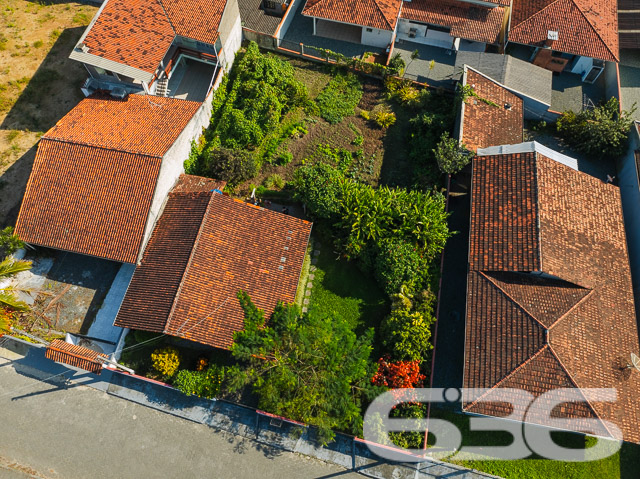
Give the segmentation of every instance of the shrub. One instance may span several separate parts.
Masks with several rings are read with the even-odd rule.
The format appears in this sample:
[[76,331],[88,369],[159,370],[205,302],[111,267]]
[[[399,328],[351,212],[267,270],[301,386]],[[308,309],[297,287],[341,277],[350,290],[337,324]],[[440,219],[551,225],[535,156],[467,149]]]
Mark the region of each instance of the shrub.
[[402,76],[405,70],[406,66],[406,62],[402,58],[400,53],[396,53],[391,59],[389,63],[387,72],[391,75]]
[[394,360],[415,361],[422,363],[426,358],[426,354],[433,347],[430,342],[431,334],[430,327],[433,321],[432,316],[426,317],[420,312],[412,312],[407,309],[400,308],[392,311],[390,315],[386,317],[381,326],[383,344]]
[[255,176],[258,172],[259,168],[252,153],[247,151],[222,148],[207,150],[203,153],[201,173],[202,175],[221,180],[227,181],[231,186],[235,186]]
[[359,113],[362,118],[368,121],[369,119],[370,121],[370,112],[366,110],[360,110],[360,113]]
[[263,184],[266,188],[270,189],[274,188],[278,189],[282,189],[283,188],[285,183],[284,180],[280,175],[276,174],[272,174],[264,180]]
[[290,163],[293,159],[293,155],[290,151],[287,151],[280,153],[278,157],[278,164],[282,165],[286,165]]
[[353,145],[356,146],[361,146],[364,142],[364,137],[361,135],[357,135],[352,142]]
[[418,361],[398,361],[394,362],[390,361],[389,357],[385,357],[378,360],[378,369],[371,381],[375,386],[385,386],[391,388],[410,388],[421,387],[422,382],[427,377],[420,373],[420,365]]
[[345,74],[337,73],[330,81],[318,96],[316,100],[321,117],[332,124],[339,123],[343,118],[354,114],[355,108],[358,104],[362,96],[362,87],[356,75],[349,73]]
[[446,130],[442,135],[440,141],[437,146],[433,151],[440,171],[447,174],[455,174],[461,170],[471,161],[472,153],[463,145],[459,143],[457,139],[449,137],[449,134]]
[[396,122],[396,117],[394,113],[390,112],[381,111],[376,113],[375,121],[378,126],[382,128],[387,128],[392,125]]
[[199,371],[181,370],[177,373],[173,381],[173,386],[182,392],[188,395],[194,395],[203,398],[213,399],[220,393],[222,381],[224,380],[224,368],[212,364],[208,369]]
[[342,174],[335,168],[325,163],[318,163],[314,165],[307,165],[303,166],[297,170],[294,178],[295,192],[295,198],[304,203],[305,203],[311,214],[319,218],[330,218],[335,217],[339,210],[339,201],[341,193],[341,184],[343,180]]
[[0,260],[13,253],[24,246],[24,243],[14,233],[13,227],[8,226],[0,231]]
[[407,285],[409,291],[412,292],[421,288],[428,273],[428,263],[415,245],[403,239],[393,237],[384,239],[380,242],[374,265],[374,272],[376,279],[383,290],[389,295],[397,293],[403,285]]
[[633,115],[636,109],[635,104],[631,111],[620,111],[620,105],[616,98],[612,97],[609,101],[595,108],[576,113],[572,111],[565,112],[557,122],[557,128],[562,137],[575,149],[584,153],[601,157],[620,158],[625,152],[630,129],[633,124]]
[[153,368],[164,377],[169,378],[175,374],[178,369],[180,362],[180,356],[178,350],[170,346],[157,349],[151,354],[152,364]]

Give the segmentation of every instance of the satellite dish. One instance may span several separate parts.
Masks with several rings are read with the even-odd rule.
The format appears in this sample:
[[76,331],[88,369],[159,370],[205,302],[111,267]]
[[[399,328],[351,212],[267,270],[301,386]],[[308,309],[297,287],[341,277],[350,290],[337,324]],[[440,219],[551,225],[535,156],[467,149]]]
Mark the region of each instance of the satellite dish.
[[631,362],[628,366],[628,368],[634,368],[639,371],[640,371],[640,357],[633,353],[631,353]]

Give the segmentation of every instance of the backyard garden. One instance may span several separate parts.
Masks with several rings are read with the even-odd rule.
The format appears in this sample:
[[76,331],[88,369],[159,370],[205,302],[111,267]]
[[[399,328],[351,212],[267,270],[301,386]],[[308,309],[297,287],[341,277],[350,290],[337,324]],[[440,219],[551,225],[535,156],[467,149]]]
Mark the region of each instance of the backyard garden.
[[[459,102],[472,92],[450,93],[428,90],[405,80],[384,80],[338,68],[262,53],[253,42],[236,57],[235,65],[214,94],[211,125],[193,147],[185,166],[187,173],[227,180],[227,193],[246,199],[255,190],[258,198],[302,206],[314,223],[312,246],[304,265],[298,304],[280,304],[268,319],[243,291],[237,294],[245,313],[245,330],[236,334],[230,353],[191,349],[179,340],[146,333],[129,334],[127,346],[142,345],[123,354],[122,362],[156,379],[170,383],[188,395],[236,399],[266,411],[316,426],[320,442],[329,443],[337,430],[361,436],[364,410],[374,397],[389,389],[428,386],[441,252],[450,236],[443,187],[444,173],[453,173],[470,160],[451,135]],[[565,477],[566,463],[535,458],[516,462],[476,461],[464,465],[510,477]],[[629,465],[628,458],[619,454],[606,460],[582,464],[573,477],[585,477]],[[398,446],[416,448],[424,447],[424,432],[395,432],[390,438]],[[424,404],[405,403],[394,409],[393,416],[418,418],[427,416]],[[435,409],[434,416],[444,416],[468,431],[465,416]],[[482,439],[493,445],[505,438],[484,433]]]

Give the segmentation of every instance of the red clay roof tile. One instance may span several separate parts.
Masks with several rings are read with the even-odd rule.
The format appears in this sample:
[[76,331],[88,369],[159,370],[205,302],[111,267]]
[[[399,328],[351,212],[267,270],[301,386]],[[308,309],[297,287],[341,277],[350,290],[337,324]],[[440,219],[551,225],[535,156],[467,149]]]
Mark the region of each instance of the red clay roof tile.
[[175,141],[200,105],[194,102],[156,97],[150,104],[144,96],[131,95],[125,100],[117,100],[96,96],[84,99],[41,139],[16,225],[16,233],[28,243],[91,255],[121,262],[135,263],[139,254],[163,156]]
[[144,155],[162,157],[170,148],[195,114],[201,103],[179,99],[142,95],[129,95],[122,101],[103,94],[95,94],[84,99],[43,136],[44,138]]
[[218,29],[227,0],[108,0],[103,10],[85,36],[84,43],[89,49],[89,53],[130,66],[149,73],[155,73],[177,35],[210,44],[215,44],[218,37]]
[[99,354],[97,352],[87,348],[68,343],[62,340],[57,339],[52,341],[45,351],[45,357],[59,363],[63,363],[100,375],[102,370],[102,362],[97,360]]
[[307,0],[302,13],[303,15],[379,29],[393,31],[397,23],[399,13],[404,0]]
[[553,50],[615,62],[619,61],[617,0],[513,0],[511,24],[508,36],[509,41],[542,47],[547,40],[548,31],[557,31],[560,37],[550,46]]
[[455,37],[492,44],[497,44],[507,10],[501,7],[488,7],[456,0],[413,0],[402,5],[401,18],[426,23],[444,26],[451,28],[450,34]]
[[[234,332],[243,329],[243,314],[236,296],[239,290],[246,291],[258,307],[265,310],[266,317],[272,313],[278,301],[293,303],[311,228],[310,223],[290,216],[255,206],[207,190],[202,193],[172,192],[162,217],[155,229],[142,259],[141,266],[137,269],[114,325],[138,329],[159,331],[216,347],[227,348],[231,346]],[[186,224],[186,240],[176,245],[171,238]],[[159,290],[152,286],[168,275],[170,287]],[[206,212],[202,213],[204,198],[207,198]],[[172,264],[171,255],[177,258]],[[167,308],[170,299],[172,308]]]
[[[567,403],[556,410],[557,417],[599,418],[613,422],[623,431],[625,441],[640,443],[640,399],[637,394],[640,387],[640,375],[626,368],[629,354],[638,351],[639,344],[619,189],[536,153],[479,157],[474,160],[472,209],[467,304],[464,387],[520,388],[536,396],[559,387],[616,388],[619,399],[614,402]],[[485,402],[466,397],[464,408],[475,413],[500,416],[511,412],[504,403],[500,403],[501,391],[494,389],[484,397]],[[533,269],[518,269],[519,261],[509,260],[516,267],[505,273],[505,259],[519,254],[544,275],[527,274]],[[541,345],[538,336],[531,333],[532,323],[544,332]],[[535,416],[527,419],[537,424],[548,424],[547,418]],[[515,178],[507,184],[519,183],[521,188],[503,188],[506,178]],[[528,350],[513,340],[528,337]],[[509,232],[496,234],[495,229],[499,224]],[[515,241],[507,243],[501,240],[510,234]],[[538,248],[531,249],[530,244],[539,244]],[[486,228],[485,217],[492,226]],[[609,435],[603,426],[601,433]],[[483,248],[493,252],[486,255]]]
[[[497,83],[472,69],[467,67],[466,84],[471,86],[479,98],[471,96],[465,100],[462,130],[462,142],[468,148],[474,151],[480,148],[510,144],[517,144],[523,141],[524,122],[523,103],[522,99]],[[487,104],[480,99],[488,100],[498,105]],[[510,109],[505,108],[506,103],[510,105]]]

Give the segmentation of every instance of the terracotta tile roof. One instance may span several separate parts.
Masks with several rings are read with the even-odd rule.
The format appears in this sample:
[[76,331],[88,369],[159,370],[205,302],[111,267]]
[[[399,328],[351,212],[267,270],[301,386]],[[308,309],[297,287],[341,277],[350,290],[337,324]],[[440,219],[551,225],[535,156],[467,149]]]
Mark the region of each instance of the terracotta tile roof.
[[219,180],[192,175],[181,174],[177,183],[172,189],[172,193],[189,193],[210,192],[216,189],[222,191],[226,185],[226,181]]
[[226,4],[226,0],[159,0],[165,10],[170,22],[174,29],[176,34],[180,36],[211,44],[215,44],[218,37],[218,30]]
[[[638,335],[619,189],[536,153],[477,157],[474,161],[466,326],[464,386],[493,388],[480,401],[467,395],[464,399],[464,410],[480,414],[500,416],[510,412],[500,388],[520,388],[536,396],[558,387],[617,388],[618,400],[613,402],[566,403],[554,410],[555,417],[599,418],[615,423],[623,432],[625,441],[640,443],[640,397],[636,394],[640,387],[640,374],[626,368],[630,352],[639,352]],[[548,424],[545,417],[528,417],[532,423]],[[601,422],[600,435],[610,435]],[[519,254],[525,259],[519,262],[512,259]],[[520,183],[520,188],[504,187],[505,182],[510,186]],[[502,241],[511,234],[512,244]],[[507,231],[496,234],[499,225]],[[479,245],[491,251],[488,256]]]
[[394,30],[397,23],[399,13],[404,0],[307,0],[302,13],[304,15],[368,27],[375,28],[382,30]]
[[136,68],[149,73],[154,73],[170,47],[175,37],[175,33],[161,4],[156,0],[108,0],[95,23],[89,30],[83,42],[89,49],[89,53]]
[[471,229],[469,258],[470,268],[479,271],[534,271],[540,269],[540,261],[537,218],[537,181],[534,172],[535,166],[534,153],[524,153],[507,156],[484,157],[474,160],[475,164],[482,163],[483,169],[474,168],[473,201],[471,207]]
[[[463,107],[462,124],[462,136],[461,141],[470,149],[474,151],[480,148],[509,144],[520,144],[523,140],[524,123],[523,100],[494,81],[470,68],[466,68],[466,85],[471,85],[479,97],[497,104],[498,106],[488,104],[472,96],[467,98]],[[503,107],[508,103],[512,108],[508,110]]]
[[197,102],[161,97],[150,97],[146,95],[129,95],[123,101],[101,94],[96,94],[84,99],[42,137],[45,138],[127,152],[162,157],[173,144],[195,114],[201,104]]
[[161,164],[159,158],[45,139],[41,139],[16,225],[16,234],[25,242],[104,258],[121,262],[136,263]]
[[401,18],[426,23],[444,26],[451,28],[450,34],[455,37],[492,44],[497,44],[505,17],[506,11],[503,7],[488,7],[455,0],[413,0],[403,4]]
[[[243,314],[236,296],[239,290],[246,290],[256,305],[264,310],[267,317],[272,313],[278,301],[293,302],[312,224],[293,217],[245,203],[206,189],[204,192],[172,192],[163,214],[154,231],[141,263],[135,273],[115,322],[116,326],[163,332],[212,346],[226,348],[231,346],[234,332],[243,329]],[[185,237],[176,243],[175,236],[181,234]],[[167,287],[157,288],[158,283],[166,283]]]
[[199,106],[194,102],[155,97],[151,105],[144,96],[132,95],[122,101],[97,96],[84,99],[41,139],[16,225],[16,232],[25,242],[90,255],[121,262],[135,263],[139,254],[163,156],[177,138]]
[[68,343],[62,340],[57,339],[52,341],[45,351],[45,357],[59,363],[67,364],[77,368],[86,370],[95,374],[100,375],[102,370],[102,362],[97,360],[98,353],[90,349]]
[[513,0],[511,24],[508,36],[509,41],[542,47],[547,40],[548,31],[557,31],[560,37],[550,46],[553,50],[615,62],[619,61],[617,4],[616,0]]
[[186,1],[172,0],[108,0],[95,23],[88,31],[83,42],[89,49],[89,53],[133,67],[149,73],[154,73],[177,35],[214,45],[218,36],[218,29],[227,0],[190,0]]

